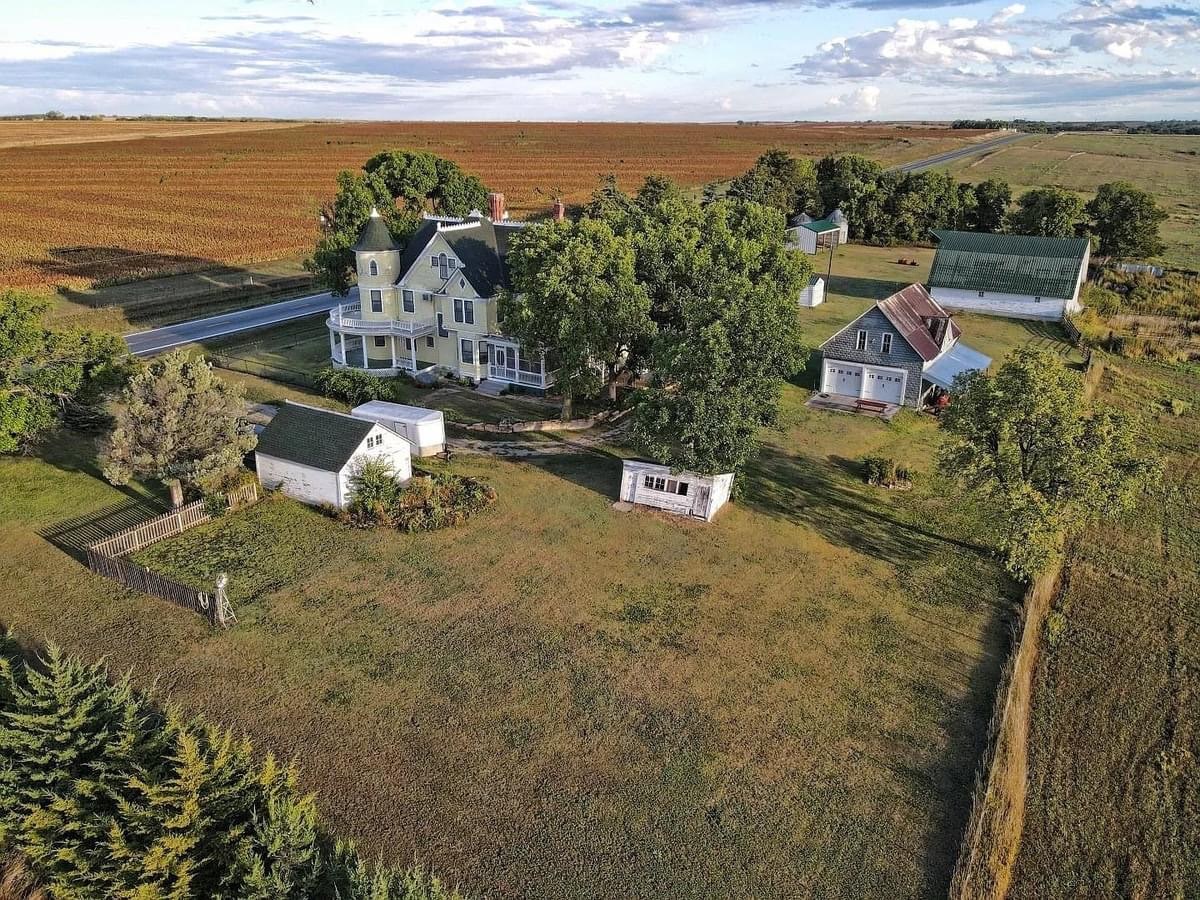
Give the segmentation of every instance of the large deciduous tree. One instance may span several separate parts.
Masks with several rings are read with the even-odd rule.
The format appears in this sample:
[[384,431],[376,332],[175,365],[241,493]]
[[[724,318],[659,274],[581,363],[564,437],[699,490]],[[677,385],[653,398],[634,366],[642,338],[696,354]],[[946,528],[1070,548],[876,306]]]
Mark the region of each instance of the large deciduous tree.
[[975,205],[971,229],[982,232],[993,233],[1001,233],[1006,224],[1009,207],[1012,201],[1012,191],[1008,183],[1000,180],[990,179],[974,185]]
[[206,491],[217,489],[236,471],[245,455],[256,446],[256,436],[244,419],[244,403],[239,385],[230,385],[215,375],[204,358],[191,359],[183,350],[158,358],[131,379],[124,392],[115,426],[101,455],[104,474],[113,484],[123,484],[136,477],[147,477]]
[[650,249],[674,277],[661,285],[669,314],[655,339],[652,357],[652,383],[635,412],[633,435],[643,451],[670,465],[708,474],[740,470],[756,449],[758,428],[774,420],[783,380],[801,369],[807,357],[795,312],[796,297],[810,274],[806,258],[784,247],[784,217],[778,210],[758,204],[722,199],[684,216],[671,227],[669,209],[659,209],[661,243]]
[[502,294],[499,313],[506,333],[517,337],[525,350],[551,353],[556,367],[555,383],[563,398],[562,417],[570,418],[573,399],[598,393],[606,380],[615,396],[615,382],[637,349],[653,331],[648,295],[635,276],[635,256],[629,240],[615,234],[606,222],[586,218],[577,223],[549,223],[525,229],[513,237],[506,257],[513,289]]
[[1028,190],[1019,197],[1017,208],[1009,220],[1011,230],[1016,234],[1065,238],[1075,236],[1084,208],[1083,202],[1075,193],[1056,187],[1045,187]]
[[58,331],[45,327],[42,320],[48,306],[45,301],[12,291],[0,293],[0,453],[10,453],[29,446],[69,412],[94,410],[109,392],[120,384],[127,372],[128,353],[119,336],[82,330]]
[[346,294],[353,281],[355,259],[352,249],[373,208],[378,208],[394,238],[402,245],[418,227],[423,211],[460,217],[475,208],[483,209],[487,201],[487,189],[479,178],[466,173],[454,162],[423,151],[392,150],[378,153],[366,162],[361,173],[346,170],[338,173],[336,197],[321,209],[323,232],[304,267],[316,275],[319,282],[336,294]]
[[1013,574],[1030,579],[1060,555],[1066,530],[1097,516],[1112,516],[1130,507],[1140,490],[1153,481],[1157,467],[1141,453],[1143,442],[1137,422],[1115,411],[1093,408],[1085,401],[1081,379],[1056,357],[1033,349],[1021,349],[1009,356],[994,376],[978,371],[959,377],[941,422],[950,437],[939,454],[943,469],[983,495],[999,519],[999,544]]
[[778,209],[786,217],[799,213],[821,213],[815,168],[810,160],[793,158],[786,150],[773,149],[762,154],[748,171],[730,182],[727,197],[759,203]]
[[1158,206],[1153,195],[1136,187],[1129,182],[1117,181],[1100,185],[1095,196],[1084,208],[1090,222],[1090,229],[1099,239],[1099,254],[1113,257],[1153,257],[1164,251],[1159,235],[1160,224],[1167,218],[1167,212]]

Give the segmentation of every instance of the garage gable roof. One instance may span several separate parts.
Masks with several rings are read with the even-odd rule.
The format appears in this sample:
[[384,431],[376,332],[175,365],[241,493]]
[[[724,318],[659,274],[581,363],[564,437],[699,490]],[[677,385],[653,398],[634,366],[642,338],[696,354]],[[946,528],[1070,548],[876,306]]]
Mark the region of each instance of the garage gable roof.
[[913,284],[877,303],[878,307],[919,355],[927,362],[937,358],[943,350],[930,331],[929,321],[935,319],[948,319],[949,342],[953,343],[961,335],[961,329],[921,284]]
[[346,465],[372,429],[376,427],[376,423],[348,415],[286,401],[258,438],[257,452],[265,455],[324,471],[338,472]]
[[1088,238],[1058,238],[1005,234],[993,234],[937,230],[933,232],[938,246],[928,281],[929,287],[983,291],[1062,299],[1073,297],[1083,263],[1090,246]]

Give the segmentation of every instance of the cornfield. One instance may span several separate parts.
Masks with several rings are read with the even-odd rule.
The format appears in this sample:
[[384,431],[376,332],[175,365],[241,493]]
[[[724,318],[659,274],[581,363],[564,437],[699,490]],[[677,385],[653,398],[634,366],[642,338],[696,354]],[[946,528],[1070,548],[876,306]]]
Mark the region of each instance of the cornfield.
[[317,236],[317,206],[332,195],[337,171],[357,168],[374,153],[385,148],[426,149],[453,159],[505,194],[510,212],[519,218],[548,209],[554,196],[574,203],[586,198],[604,174],[615,173],[624,187],[634,187],[644,175],[658,171],[692,187],[742,172],[763,150],[777,146],[811,158],[835,151],[863,152],[889,164],[926,156],[971,140],[977,134],[930,126],[827,124],[716,125],[488,123],[152,123],[130,122],[0,122],[0,285],[44,289],[68,286],[75,288],[202,269],[215,264],[239,264],[294,257],[308,252]]

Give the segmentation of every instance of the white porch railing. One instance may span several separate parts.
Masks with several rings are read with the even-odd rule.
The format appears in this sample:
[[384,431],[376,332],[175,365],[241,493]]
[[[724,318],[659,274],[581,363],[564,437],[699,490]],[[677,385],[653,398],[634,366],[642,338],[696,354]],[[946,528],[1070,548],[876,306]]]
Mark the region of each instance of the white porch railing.
[[361,303],[341,304],[330,310],[328,324],[337,330],[358,334],[392,334],[410,338],[422,336],[432,333],[437,328],[435,320],[427,320],[363,319],[361,309]]
[[489,377],[524,385],[542,388],[548,387],[554,383],[553,373],[539,373],[529,372],[514,368],[488,364]]

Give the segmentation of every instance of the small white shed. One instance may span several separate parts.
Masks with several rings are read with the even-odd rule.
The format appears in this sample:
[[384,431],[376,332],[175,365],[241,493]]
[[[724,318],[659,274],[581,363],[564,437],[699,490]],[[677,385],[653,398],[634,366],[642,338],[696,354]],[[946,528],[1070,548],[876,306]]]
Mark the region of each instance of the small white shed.
[[620,500],[628,503],[652,506],[677,515],[711,520],[716,513],[729,499],[734,477],[732,473],[709,476],[687,471],[672,471],[669,466],[628,458],[623,463]]
[[340,508],[347,506],[352,492],[351,479],[361,461],[381,457],[390,462],[399,480],[406,481],[412,477],[410,444],[404,438],[380,424],[344,414],[286,401],[260,435],[255,453],[257,474],[264,488],[272,490],[277,489],[302,502],[313,504],[327,504]]
[[811,308],[819,305],[825,300],[825,283],[823,278],[814,276],[809,279],[808,285],[800,292],[799,305],[803,307]]
[[444,414],[437,410],[376,400],[360,405],[350,412],[354,417],[379,423],[395,432],[412,444],[414,453],[421,457],[434,455],[443,451],[446,444]]

